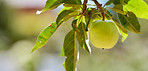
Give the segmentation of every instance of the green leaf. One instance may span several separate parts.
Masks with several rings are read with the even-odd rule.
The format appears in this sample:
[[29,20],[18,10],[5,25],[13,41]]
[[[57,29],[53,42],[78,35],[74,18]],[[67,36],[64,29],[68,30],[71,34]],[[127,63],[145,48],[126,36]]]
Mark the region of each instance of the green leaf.
[[101,20],[101,16],[99,12],[98,14],[98,12],[95,8],[94,10],[90,8],[89,7],[86,11],[85,16],[85,21],[87,25],[86,29],[88,26],[89,28],[89,26],[92,22],[97,20]]
[[115,5],[120,4],[121,4],[123,0],[114,0],[113,2]]
[[83,5],[71,4],[63,4],[63,6],[68,7],[81,7]]
[[40,33],[38,37],[35,45],[31,52],[32,52],[44,46],[48,40],[55,31],[57,28],[57,27],[56,23],[52,23],[51,25],[47,27]]
[[110,5],[112,2],[114,5],[123,4],[121,5],[127,4],[129,0],[110,0],[104,5]]
[[122,36],[122,42],[127,38],[128,34],[127,35],[127,30],[123,27],[122,26],[118,21],[113,18],[112,19],[112,20],[116,25],[119,31],[121,36]]
[[67,0],[64,0],[64,3],[67,4],[77,4],[81,5],[82,4],[81,0],[69,0],[71,1]]
[[65,56],[64,46],[63,48],[62,46],[61,56]]
[[111,16],[113,15],[110,15],[110,12],[106,12],[106,13],[115,24],[119,32],[122,37],[122,42],[127,38],[128,34],[127,35],[127,30],[115,19]]
[[131,0],[124,0],[124,3],[126,4]]
[[71,4],[82,5],[82,4],[81,0],[70,0],[72,1],[66,0],[47,0],[46,3],[46,4],[43,10],[41,11],[44,12],[48,10],[51,10],[56,8],[62,4],[64,3],[67,4]]
[[125,10],[133,12],[137,17],[141,18],[148,19],[148,5],[142,0],[131,0],[127,3],[129,4],[124,5],[124,10],[127,11]]
[[79,28],[80,32],[77,32],[77,39],[81,47],[85,50],[90,53],[90,51],[86,43],[86,36],[85,38],[86,34],[85,29],[86,28],[84,23],[82,21],[79,25],[78,30]]
[[74,11],[69,10],[65,10],[61,12],[58,16],[56,20],[57,25],[58,24],[63,23],[65,19],[64,18],[69,15],[69,14],[73,12]]
[[[88,28],[88,26],[91,22],[92,24],[93,19],[92,18],[93,15],[92,10],[93,9],[89,8],[86,10],[85,17],[85,21],[87,25]],[[85,29],[89,30],[87,28]]]
[[75,19],[77,20],[73,20],[72,25],[73,30],[77,32],[81,32],[80,31],[77,26],[78,23],[76,22],[79,20]]
[[136,33],[140,33],[140,25],[138,20],[134,13],[130,12],[129,11],[127,15],[118,14],[119,19],[121,23],[124,27],[126,29],[132,32]]
[[124,32],[122,31],[124,30],[119,29],[119,31],[122,37],[122,42],[126,41],[125,40],[128,36],[128,34]]
[[63,66],[65,70],[66,71],[66,68],[65,63],[64,61]]
[[122,14],[124,14],[125,16],[126,12],[124,11],[123,10],[123,5],[121,4],[117,4],[119,5],[116,5],[112,8],[111,9],[116,12]]
[[70,19],[70,18],[75,16],[79,14],[79,12],[74,8],[72,8],[68,10],[64,10],[60,12],[56,20],[57,25],[58,25]]
[[105,19],[110,20],[111,20],[113,16],[108,10],[106,11],[105,12]]
[[109,1],[105,3],[105,5],[109,5],[115,0],[109,0]]
[[81,5],[82,4],[81,0],[74,0],[76,3],[77,4]]
[[46,3],[46,4],[43,10],[41,11],[44,12],[48,10],[51,10],[56,8],[60,5],[62,4],[63,0],[47,0]]
[[77,60],[77,51],[78,53],[76,46],[76,32],[73,30],[69,32],[65,37],[63,46],[64,50],[65,53],[64,53],[66,57],[65,64],[64,65],[66,69],[66,71],[75,71],[76,64]]
[[128,0],[115,0],[112,2],[116,5],[119,4],[123,4],[123,5],[128,3],[130,1]]

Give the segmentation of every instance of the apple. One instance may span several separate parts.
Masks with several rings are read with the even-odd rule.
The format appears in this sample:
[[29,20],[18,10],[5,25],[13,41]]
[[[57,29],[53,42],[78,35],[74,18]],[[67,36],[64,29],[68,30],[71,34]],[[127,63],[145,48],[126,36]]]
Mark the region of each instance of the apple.
[[94,22],[89,26],[89,39],[92,44],[96,47],[98,48],[107,49],[113,48],[117,42],[118,41],[119,33],[117,28],[113,22],[109,20],[104,21],[100,20],[98,20]]

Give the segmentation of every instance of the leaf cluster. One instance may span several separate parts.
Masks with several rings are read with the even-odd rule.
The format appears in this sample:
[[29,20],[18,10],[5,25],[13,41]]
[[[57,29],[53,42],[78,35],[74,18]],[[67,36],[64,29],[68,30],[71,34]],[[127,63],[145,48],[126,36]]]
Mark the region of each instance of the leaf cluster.
[[[65,36],[63,47],[61,55],[66,57],[65,62],[63,65],[64,66],[66,71],[75,71],[76,69],[76,64],[78,55],[77,55],[79,51],[76,42],[78,42],[80,46],[81,47],[89,53],[91,53],[90,47],[88,44],[88,37],[87,33],[89,30],[89,25],[95,21],[98,20],[112,20],[115,24],[118,29],[120,34],[122,37],[122,42],[126,39],[128,35],[128,31],[136,33],[141,33],[140,30],[140,25],[138,21],[137,17],[140,18],[148,19],[148,7],[146,3],[142,0],[110,0],[103,6],[96,0],[91,0],[96,4],[91,6],[95,6],[94,8],[88,7],[87,6],[92,4],[87,4],[88,0],[84,0],[83,4],[81,1],[82,0],[47,0],[46,4],[42,12],[44,12],[48,10],[52,10],[56,8],[61,5],[65,6],[64,7],[58,15],[56,21],[45,28],[39,35],[35,45],[33,49],[32,48],[32,52],[44,46],[53,33],[54,33],[59,26],[71,18],[73,18],[72,24],[71,24],[73,29]],[[118,18],[115,18],[113,13],[112,12],[112,11],[116,12],[118,14]],[[106,7],[111,4],[115,5],[113,6],[115,7]]]

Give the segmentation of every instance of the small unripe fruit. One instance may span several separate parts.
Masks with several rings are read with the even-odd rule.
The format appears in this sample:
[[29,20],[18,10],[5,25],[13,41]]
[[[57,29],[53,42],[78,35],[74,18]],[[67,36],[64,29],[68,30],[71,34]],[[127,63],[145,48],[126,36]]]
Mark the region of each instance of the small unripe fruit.
[[89,27],[89,37],[90,41],[95,47],[99,48],[108,49],[113,48],[116,43],[117,43],[119,35],[118,30],[114,23],[110,21],[101,21],[100,20],[93,22]]

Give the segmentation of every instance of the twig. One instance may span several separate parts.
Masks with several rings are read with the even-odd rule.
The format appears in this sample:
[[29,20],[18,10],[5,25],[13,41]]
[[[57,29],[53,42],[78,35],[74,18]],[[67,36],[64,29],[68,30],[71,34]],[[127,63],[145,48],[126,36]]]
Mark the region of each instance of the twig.
[[83,15],[85,12],[87,7],[86,3],[87,5],[88,0],[84,0],[83,7]]
[[102,4],[100,4],[97,0],[91,0],[94,1],[94,2],[97,6],[98,9],[100,9],[100,11],[103,17],[103,20],[105,20],[105,15],[104,10],[102,6]]

